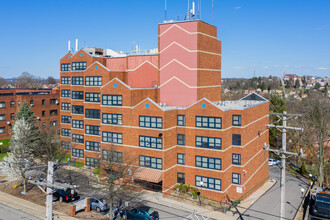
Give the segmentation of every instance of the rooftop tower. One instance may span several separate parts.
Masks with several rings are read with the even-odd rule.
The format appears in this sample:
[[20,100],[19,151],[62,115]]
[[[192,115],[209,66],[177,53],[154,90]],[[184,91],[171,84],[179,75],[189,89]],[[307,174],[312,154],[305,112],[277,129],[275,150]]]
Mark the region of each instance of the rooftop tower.
[[191,21],[174,22],[159,24],[159,62],[160,102],[170,106],[188,106],[203,98],[207,98],[211,101],[221,101],[221,43],[217,38],[217,28],[200,20],[193,20]]

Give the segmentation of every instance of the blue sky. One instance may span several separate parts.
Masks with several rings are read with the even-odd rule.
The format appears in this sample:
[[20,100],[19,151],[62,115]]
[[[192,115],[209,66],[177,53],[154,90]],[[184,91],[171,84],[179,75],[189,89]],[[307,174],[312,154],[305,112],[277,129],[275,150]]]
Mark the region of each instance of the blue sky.
[[[107,48],[129,52],[134,44],[139,44],[143,50],[157,47],[158,23],[162,23],[164,19],[164,0],[142,0],[138,1],[120,0],[39,0],[0,0],[0,40],[2,53],[0,53],[0,76],[7,78],[20,75],[24,71],[43,77],[53,76],[59,79],[59,59],[67,53],[67,41],[78,38],[80,48],[85,46]],[[214,16],[213,23],[218,29],[218,39],[222,41],[222,77],[245,77],[273,75],[281,76],[284,72],[301,75],[306,74],[322,76],[330,76],[330,0],[214,0]],[[187,0],[167,0],[167,18],[175,20],[178,16],[181,21],[187,11]],[[202,18],[205,22],[212,23],[211,0],[202,0]]]

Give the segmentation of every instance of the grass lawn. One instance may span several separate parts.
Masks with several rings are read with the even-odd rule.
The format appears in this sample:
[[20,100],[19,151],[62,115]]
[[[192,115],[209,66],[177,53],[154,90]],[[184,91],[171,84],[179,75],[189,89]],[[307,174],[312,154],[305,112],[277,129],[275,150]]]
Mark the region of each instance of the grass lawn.
[[6,152],[1,154],[0,152],[0,161],[5,157],[6,157],[8,153]]
[[[67,158],[70,158],[70,163],[73,167],[74,164],[74,162],[75,161],[71,160],[71,155],[69,154],[65,154],[65,158],[61,161],[63,162],[67,162],[68,161]],[[84,163],[82,162],[76,162],[76,167],[84,167]]]
[[4,139],[0,140],[1,143],[2,141],[3,145],[2,147],[7,147],[8,149],[9,145],[10,139]]
[[1,161],[2,159],[3,158],[7,156],[7,154],[9,146],[10,139],[3,139],[1,140],[0,141],[2,143],[3,143],[1,147],[0,148],[1,148],[0,155]]

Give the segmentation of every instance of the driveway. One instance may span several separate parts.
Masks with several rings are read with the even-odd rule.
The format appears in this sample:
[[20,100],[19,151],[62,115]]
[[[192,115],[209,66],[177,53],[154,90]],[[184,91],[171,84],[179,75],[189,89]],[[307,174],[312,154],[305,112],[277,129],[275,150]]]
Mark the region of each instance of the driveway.
[[[275,185],[270,189],[261,197],[249,208],[243,213],[244,220],[259,220],[263,219],[272,220],[278,220],[280,216],[280,169],[275,165],[269,167],[269,176],[277,181]],[[286,176],[286,213],[285,215],[286,219],[292,219],[295,217],[297,210],[301,204],[302,198],[301,188],[304,188],[306,193],[309,183],[292,175],[287,173]]]

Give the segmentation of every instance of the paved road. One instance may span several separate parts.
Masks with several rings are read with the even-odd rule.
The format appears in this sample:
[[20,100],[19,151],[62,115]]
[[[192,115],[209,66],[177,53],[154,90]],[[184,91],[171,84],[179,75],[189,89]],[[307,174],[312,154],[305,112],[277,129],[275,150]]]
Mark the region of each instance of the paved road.
[[17,209],[15,209],[4,204],[0,203],[0,220],[40,220],[40,218],[35,217],[31,215],[21,211]]
[[[269,176],[277,181],[276,184],[261,197],[246,211],[243,214],[244,220],[259,220],[263,219],[272,220],[278,220],[280,215],[280,169],[276,166],[269,166]],[[308,183],[289,174],[287,174],[286,177],[286,219],[293,219],[301,202],[302,198],[301,188],[305,188],[305,192],[308,187]]]
[[[153,207],[153,208],[159,212],[160,220],[175,220],[180,219],[180,220],[184,219],[189,220],[203,220],[203,217],[199,216],[192,216],[190,215],[193,213],[185,210],[184,212],[182,209],[176,208],[168,207],[164,205],[156,204],[158,203],[148,202],[144,201],[143,204],[146,205]],[[192,217],[188,218],[190,216]]]

